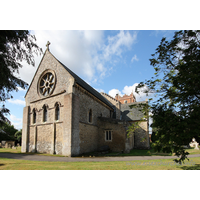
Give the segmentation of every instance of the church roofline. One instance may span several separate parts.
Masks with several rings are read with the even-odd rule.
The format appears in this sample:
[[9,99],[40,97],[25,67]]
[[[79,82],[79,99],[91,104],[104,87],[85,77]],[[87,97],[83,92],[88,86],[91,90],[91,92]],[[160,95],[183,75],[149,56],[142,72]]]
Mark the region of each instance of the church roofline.
[[73,72],[67,67],[62,63],[50,52],[48,46],[40,62],[36,71],[29,87],[25,95],[25,98],[29,90],[29,88],[30,88],[35,77],[35,75],[36,75],[40,65],[41,64],[44,57],[47,51],[62,65],[75,80],[76,84],[77,83],[90,93],[94,95],[97,98],[107,105],[112,109],[112,104],[104,97],[97,91],[92,87],[88,84],[86,82]]
[[70,74],[75,80],[75,82],[81,86],[90,93],[100,100],[111,108],[113,109],[112,105],[113,106],[105,97],[104,97],[97,91],[92,87],[88,84],[86,82],[73,72],[67,67],[57,59],[54,57]]
[[118,102],[121,103],[120,101],[112,97],[106,93],[102,92],[99,94],[105,95],[112,99],[113,100]]

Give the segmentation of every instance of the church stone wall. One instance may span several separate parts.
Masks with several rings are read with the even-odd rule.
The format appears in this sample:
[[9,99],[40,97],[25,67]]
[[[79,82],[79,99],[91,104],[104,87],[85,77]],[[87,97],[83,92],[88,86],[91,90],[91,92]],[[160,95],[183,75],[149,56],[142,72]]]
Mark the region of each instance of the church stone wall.
[[80,137],[80,154],[88,152],[92,152],[97,150],[98,146],[98,128],[97,126],[83,123],[79,123]]
[[[98,117],[103,116],[107,118],[110,118],[110,108],[107,107],[101,103],[94,97],[88,94],[83,88],[77,87],[75,89],[75,94],[78,98],[79,108],[79,112],[77,112],[74,116],[78,115],[79,121],[79,144],[80,150],[79,154],[87,152],[96,151],[98,148],[98,134],[99,134],[97,125],[98,121]],[[89,122],[89,114],[90,108],[92,111],[92,120],[93,121]]]
[[63,94],[61,94],[53,97],[38,101],[30,104],[30,114],[29,112],[30,118],[30,124],[33,125],[33,112],[32,114],[34,107],[36,110],[36,125],[39,124],[43,124],[43,106],[46,105],[47,105],[47,121],[48,123],[52,123],[55,122],[55,103],[57,102],[61,105],[60,110],[60,120],[64,119],[63,118],[63,107],[64,105]]
[[30,106],[26,106],[25,108],[24,106],[23,113],[23,121],[22,136],[22,146],[21,151],[24,152],[22,153],[27,152],[28,135],[29,127],[30,119],[29,114],[30,110]]
[[[108,145],[113,152],[118,152],[125,151],[126,133],[126,123],[119,120],[109,119],[103,118],[99,118],[98,121],[99,132],[98,139],[99,147],[106,145]],[[105,131],[107,130],[111,130],[112,134],[112,141],[106,141],[105,136]]]
[[[51,153],[53,152],[57,154],[62,154],[62,150],[63,130],[63,125],[64,103],[64,94],[63,94],[56,96],[35,102],[30,104],[29,121],[28,142],[28,149],[26,149],[30,152],[34,152],[35,151],[43,153]],[[60,106],[60,118],[57,122],[55,119],[55,103],[58,102]],[[44,104],[47,105],[47,122],[43,122],[43,108],[42,108]],[[33,109],[36,109],[36,122],[34,125],[33,122]],[[54,129],[54,123],[55,125],[55,132]]]
[[79,127],[80,111],[80,101],[79,96],[73,93],[72,96],[72,125],[71,142],[71,154],[72,156],[76,156],[80,154],[80,134]]
[[[80,112],[79,114],[80,118],[80,122],[86,123],[90,124],[95,125],[97,125],[97,118],[101,116],[104,117],[110,118],[110,109],[103,105],[94,98],[91,96],[87,95],[86,91],[85,91],[82,89],[75,88],[75,93],[79,98]],[[90,123],[89,120],[89,110],[92,109],[92,122]]]
[[52,151],[52,145],[53,129],[52,124],[45,124],[47,125],[39,126],[37,127],[38,131],[37,129],[37,141],[36,150],[37,152],[46,153],[51,153]]
[[29,144],[28,149],[29,152],[33,152],[35,150],[34,145],[34,141],[35,131],[35,127],[30,127],[29,131],[28,144]]
[[69,94],[65,94],[64,96],[63,119],[63,133],[62,150],[62,155],[67,156],[72,156],[71,147],[72,128],[72,102],[73,94],[71,93]]
[[63,132],[63,123],[57,123],[56,126],[55,142],[55,154],[62,154],[62,146]]
[[109,102],[110,100],[110,104],[111,102],[116,108],[116,119],[120,119],[121,115],[121,103],[117,100],[108,95],[108,94],[101,92],[101,95],[105,97]]
[[149,138],[148,123],[147,121],[144,121],[139,123],[140,128],[137,130],[136,131],[134,135],[134,141],[135,143],[134,148],[138,148],[145,149],[149,148]]

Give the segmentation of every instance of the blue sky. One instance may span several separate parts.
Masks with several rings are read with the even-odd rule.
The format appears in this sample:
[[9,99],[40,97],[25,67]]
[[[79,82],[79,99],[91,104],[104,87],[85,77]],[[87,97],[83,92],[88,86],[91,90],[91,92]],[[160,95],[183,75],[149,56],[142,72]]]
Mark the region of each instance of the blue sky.
[[[30,31],[36,36],[38,45],[45,51],[47,41],[51,42],[50,49],[51,53],[59,60],[67,66],[79,76],[93,87],[100,92],[102,91],[114,97],[117,92],[122,95],[131,93],[139,82],[149,79],[153,76],[154,72],[149,60],[160,42],[162,37],[166,37],[169,41],[173,37],[174,31],[170,30],[164,31],[166,30],[135,30],[137,31],[131,30],[122,31],[113,30],[109,31]],[[19,92],[12,92],[13,98],[5,103],[6,107],[10,110],[11,115],[8,117],[14,126],[19,129],[22,128],[23,107],[25,106],[25,101],[24,97],[27,91],[19,88]],[[35,57],[36,66],[33,67],[23,62],[23,67],[17,75],[25,81],[30,84],[36,70],[42,57],[43,56]],[[139,96],[136,93],[136,100],[141,101],[147,98],[142,92]]]

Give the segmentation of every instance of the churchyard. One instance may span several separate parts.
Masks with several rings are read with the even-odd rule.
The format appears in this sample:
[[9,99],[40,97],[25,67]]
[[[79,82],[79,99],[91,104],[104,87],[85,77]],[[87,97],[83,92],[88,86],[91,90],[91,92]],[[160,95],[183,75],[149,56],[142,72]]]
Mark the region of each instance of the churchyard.
[[[1,158],[0,156],[0,170],[200,170],[200,157],[190,158],[189,161],[185,161],[185,164],[181,165],[174,163],[173,159],[163,159],[145,160],[123,161],[101,162],[93,162],[91,157],[91,162],[57,162],[37,161],[19,160],[15,159]],[[132,150],[129,154],[125,154],[119,153],[121,154],[113,153],[107,154],[104,156],[148,156],[146,155],[153,156],[159,156],[164,154],[155,152],[151,149],[149,150]],[[8,148],[0,148],[0,153],[21,153],[21,148],[17,147],[16,149]],[[199,154],[199,150],[195,150],[193,147],[187,150],[191,154]],[[42,155],[51,156],[48,154],[37,154],[38,155]],[[89,154],[84,156],[89,158]],[[50,155],[52,156],[57,156],[59,155]],[[31,152],[26,154],[32,154]]]
[[184,163],[186,164],[180,165],[173,162],[173,159],[163,159],[147,160],[125,161],[102,162],[56,162],[38,161],[34,161],[18,160],[14,159],[0,158],[0,170],[200,170],[200,157],[196,157],[189,160]]

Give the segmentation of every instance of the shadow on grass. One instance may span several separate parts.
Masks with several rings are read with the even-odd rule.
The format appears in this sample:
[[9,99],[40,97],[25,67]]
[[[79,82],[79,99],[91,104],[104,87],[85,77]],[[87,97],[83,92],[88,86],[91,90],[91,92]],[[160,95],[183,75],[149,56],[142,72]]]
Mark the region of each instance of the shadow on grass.
[[168,153],[156,152],[152,149],[133,149],[129,151],[131,152],[130,153],[114,152],[107,151],[105,152],[90,152],[82,154],[79,156],[77,157],[82,157],[80,156],[87,157],[91,157],[89,156],[94,157],[92,156],[99,157],[103,157],[107,156],[112,157],[119,156],[123,157],[124,156],[172,156],[172,155]]
[[4,166],[6,164],[0,164],[0,166]]
[[184,170],[200,170],[200,164],[196,164],[192,166],[185,166],[179,168],[182,168]]
[[24,157],[30,155],[37,155],[46,156],[61,157],[68,157],[66,156],[55,154],[48,154],[36,152],[35,153],[31,152],[21,153],[23,152],[16,152],[2,151],[4,152],[0,151],[0,158],[1,156],[1,155],[6,154],[12,155],[15,156],[19,156]]
[[131,153],[113,153],[115,152],[107,154],[105,155],[109,156],[171,156],[171,154],[167,153],[160,152],[156,152],[152,149],[133,149],[129,152]]

